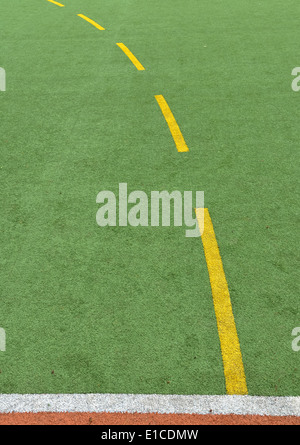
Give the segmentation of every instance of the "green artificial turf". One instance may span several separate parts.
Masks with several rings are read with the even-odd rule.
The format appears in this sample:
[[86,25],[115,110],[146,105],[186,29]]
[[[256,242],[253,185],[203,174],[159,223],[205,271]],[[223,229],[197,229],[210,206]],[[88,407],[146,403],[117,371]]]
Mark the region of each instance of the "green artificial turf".
[[[103,0],[60,0],[66,6],[62,9],[44,0],[11,0],[0,5],[0,66],[6,69],[8,91],[0,92],[0,185],[1,189],[0,238],[0,326],[6,330],[7,349],[0,353],[0,392],[5,393],[80,393],[84,392],[200,394],[222,394],[226,392],[219,341],[208,274],[200,238],[185,238],[185,227],[98,227],[96,223],[96,195],[104,189],[118,193],[119,183],[127,182],[129,191],[203,190],[221,252],[242,352],[249,394],[262,395],[299,395],[299,352],[292,351],[292,329],[300,325],[298,268],[299,180],[300,95],[291,90],[291,70],[299,64],[299,2],[295,0],[226,0]],[[154,96],[164,95],[180,127],[190,151],[179,154]],[[139,72],[115,43],[123,42],[146,68]],[[101,32],[76,15],[82,13],[107,28]]]

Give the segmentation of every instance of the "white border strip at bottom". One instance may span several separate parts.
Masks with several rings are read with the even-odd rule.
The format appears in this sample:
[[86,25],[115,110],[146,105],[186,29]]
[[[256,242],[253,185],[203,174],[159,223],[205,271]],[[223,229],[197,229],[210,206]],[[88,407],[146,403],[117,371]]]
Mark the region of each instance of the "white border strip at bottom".
[[0,394],[0,413],[23,412],[87,412],[150,413],[173,414],[227,414],[250,415],[289,416],[300,416],[300,397],[278,397],[226,395],[175,395],[135,394]]

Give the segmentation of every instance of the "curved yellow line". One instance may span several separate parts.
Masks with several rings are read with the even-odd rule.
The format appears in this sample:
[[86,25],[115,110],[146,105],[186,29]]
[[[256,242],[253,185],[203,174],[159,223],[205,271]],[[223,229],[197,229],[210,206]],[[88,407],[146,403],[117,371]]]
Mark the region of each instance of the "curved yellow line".
[[248,393],[241,351],[232,308],[229,291],[216,238],[213,226],[209,212],[207,208],[203,209],[196,209],[196,215],[200,225],[202,215],[204,209],[204,230],[202,236],[202,241],[209,275],[217,324],[223,362],[227,394],[231,394],[244,395]]
[[126,46],[122,43],[117,43],[117,44],[127,56],[135,66],[138,70],[145,70],[145,69],[141,63],[139,61]]
[[98,24],[98,23],[82,14],[77,14],[77,15],[85,20],[94,26],[98,29],[101,30],[105,30],[105,28]]
[[163,114],[168,125],[176,146],[179,153],[180,152],[188,152],[189,150],[186,144],[179,127],[167,103],[165,99],[162,95],[156,95],[155,97],[158,103]]
[[66,6],[62,4],[53,0],[47,0],[50,2],[58,6],[62,7]]

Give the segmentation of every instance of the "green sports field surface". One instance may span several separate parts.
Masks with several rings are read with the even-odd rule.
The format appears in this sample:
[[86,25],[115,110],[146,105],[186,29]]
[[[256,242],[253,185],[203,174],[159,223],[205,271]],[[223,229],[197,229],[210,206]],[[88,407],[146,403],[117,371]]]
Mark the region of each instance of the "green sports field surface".
[[[300,65],[299,40],[299,1],[293,0],[61,0],[64,8],[44,0],[0,0],[0,66],[6,70],[6,91],[0,92],[0,249],[0,326],[6,331],[6,351],[0,351],[0,393],[147,393],[170,394],[226,394],[225,379],[211,288],[201,238],[185,238],[186,227],[98,227],[96,195],[104,189],[118,194],[119,183],[128,183],[128,191],[141,190],[150,195],[151,191],[203,191],[213,223],[228,284],[249,393],[253,395],[300,395],[300,352],[293,352],[291,330],[300,325],[299,302],[299,195],[300,92],[293,92],[291,70]],[[179,154],[154,95],[164,95],[185,138],[189,152]],[[145,67],[139,72],[115,43],[122,41]],[[82,13],[106,28],[102,32],[76,15]]]

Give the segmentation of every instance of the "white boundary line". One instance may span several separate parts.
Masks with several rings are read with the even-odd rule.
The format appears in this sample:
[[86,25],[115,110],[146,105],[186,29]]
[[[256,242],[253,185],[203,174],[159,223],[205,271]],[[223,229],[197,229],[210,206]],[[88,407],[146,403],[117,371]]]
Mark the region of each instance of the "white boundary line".
[[142,413],[181,414],[228,414],[251,415],[288,416],[300,416],[300,397],[278,397],[227,395],[179,395],[133,394],[0,394],[0,413],[19,412],[97,412],[106,412],[111,413],[115,412]]

